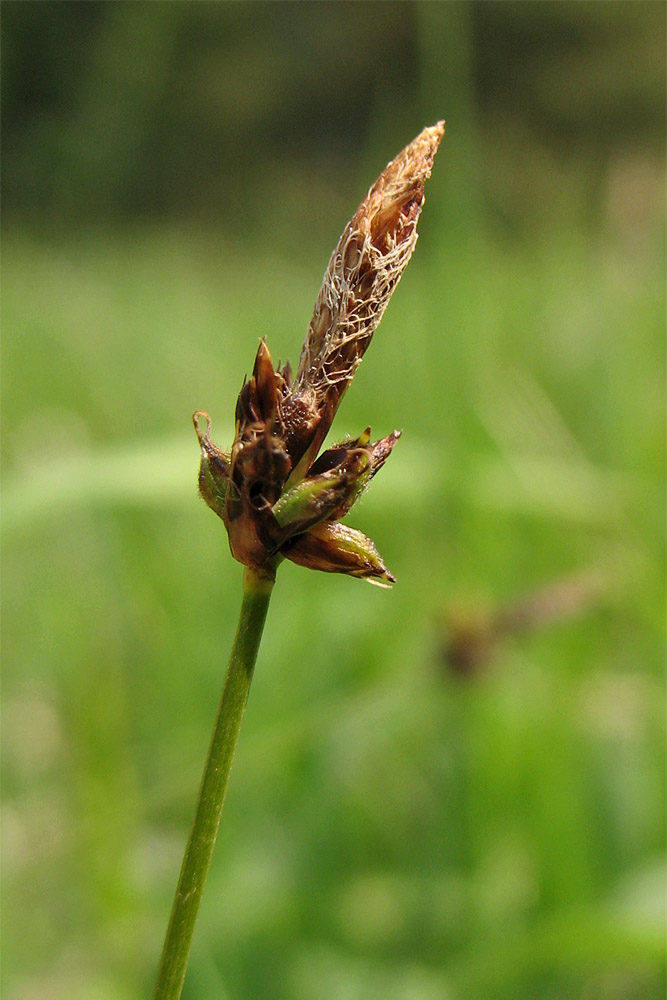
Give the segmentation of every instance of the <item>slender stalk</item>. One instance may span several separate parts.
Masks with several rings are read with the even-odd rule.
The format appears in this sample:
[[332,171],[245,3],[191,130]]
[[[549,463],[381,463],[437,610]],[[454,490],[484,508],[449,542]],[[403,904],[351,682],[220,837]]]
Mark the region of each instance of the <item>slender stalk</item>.
[[179,1000],[182,991],[194,928],[217,834],[231,768],[274,581],[246,567],[244,574],[243,597],[240,616],[203,777],[193,825],[184,856],[162,954],[154,1000]]

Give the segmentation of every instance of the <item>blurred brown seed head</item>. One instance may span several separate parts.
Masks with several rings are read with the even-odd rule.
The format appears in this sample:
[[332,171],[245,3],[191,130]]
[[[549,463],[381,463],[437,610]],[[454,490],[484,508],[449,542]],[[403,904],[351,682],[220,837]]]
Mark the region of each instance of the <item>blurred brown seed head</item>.
[[597,568],[556,579],[541,588],[493,609],[485,606],[449,607],[445,617],[445,640],[443,646],[444,660],[452,673],[462,676],[474,676],[486,669],[492,662],[502,643],[513,637],[532,632],[584,615],[602,603],[609,588],[608,571]]

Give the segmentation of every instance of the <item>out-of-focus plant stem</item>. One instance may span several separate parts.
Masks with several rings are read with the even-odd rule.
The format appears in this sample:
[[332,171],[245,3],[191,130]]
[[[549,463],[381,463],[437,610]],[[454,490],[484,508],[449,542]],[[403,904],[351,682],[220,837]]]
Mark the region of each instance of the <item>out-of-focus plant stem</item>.
[[182,991],[194,928],[217,834],[231,768],[273,586],[274,580],[246,567],[244,575],[243,597],[240,616],[203,777],[192,830],[186,847],[162,954],[154,1000],[178,1000]]

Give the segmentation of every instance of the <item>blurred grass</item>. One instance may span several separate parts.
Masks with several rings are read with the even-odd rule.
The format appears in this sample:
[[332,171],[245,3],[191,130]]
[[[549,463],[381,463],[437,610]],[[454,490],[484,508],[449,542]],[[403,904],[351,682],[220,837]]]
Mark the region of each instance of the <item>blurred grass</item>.
[[[3,894],[3,996],[10,1000],[138,1000],[150,993],[238,610],[241,568],[231,560],[222,526],[196,497],[197,446],[189,415],[200,406],[212,414],[214,440],[230,443],[235,398],[263,334],[275,358],[295,361],[333,240],[379,167],[423,125],[446,115],[448,130],[428,190],[418,250],[336,420],[335,435],[403,428],[404,437],[351,522],[371,535],[399,582],[391,592],[285,565],[280,569],[183,998],[314,1000],[657,1000],[665,995],[664,536],[665,451],[664,6],[655,3],[43,5],[17,2],[3,10]],[[593,570],[605,585],[572,616],[500,642],[491,661],[461,676],[445,659],[455,622],[483,623],[509,602]]]
[[[468,998],[657,998],[664,994],[663,507],[663,238],[660,218],[590,236],[565,221],[525,245],[481,233],[466,247],[438,216],[438,190],[446,186],[447,138],[425,212],[419,249],[337,419],[336,435],[404,428],[404,438],[352,521],[372,536],[399,582],[391,592],[285,565],[280,571],[184,995],[312,1000]],[[5,912],[4,981],[8,1000],[140,998],[150,989],[237,613],[241,570],[230,558],[222,527],[196,497],[197,445],[188,417],[199,406],[211,411],[215,440],[229,443],[235,398],[260,336],[267,334],[273,355],[295,361],[326,257],[311,246],[291,256],[194,228],[162,226],[47,243],[15,230],[4,239],[4,720]],[[603,599],[573,620],[506,643],[486,673],[466,680],[450,675],[443,658],[445,610],[457,601],[475,609],[506,601],[569,573],[593,567],[609,581]]]

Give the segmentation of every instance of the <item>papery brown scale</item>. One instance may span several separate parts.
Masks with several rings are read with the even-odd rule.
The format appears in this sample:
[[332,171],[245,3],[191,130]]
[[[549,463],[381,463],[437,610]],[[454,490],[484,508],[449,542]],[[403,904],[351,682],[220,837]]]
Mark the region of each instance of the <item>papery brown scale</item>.
[[289,360],[281,367],[279,367],[278,372],[282,377],[283,381],[283,395],[287,392],[291,386],[293,375],[291,366]]
[[[263,423],[272,429],[278,415],[281,388],[284,381],[282,375],[274,370],[269,350],[263,339],[258,349],[251,379],[242,387],[237,406],[237,420]],[[244,428],[240,427],[241,436]]]
[[343,268],[351,273],[360,265],[363,253],[363,242],[358,235],[355,234],[353,229],[352,234],[345,245],[342,263]]
[[367,302],[372,296],[376,280],[376,274],[370,269],[366,269],[359,277],[357,284],[357,297],[360,302]]

